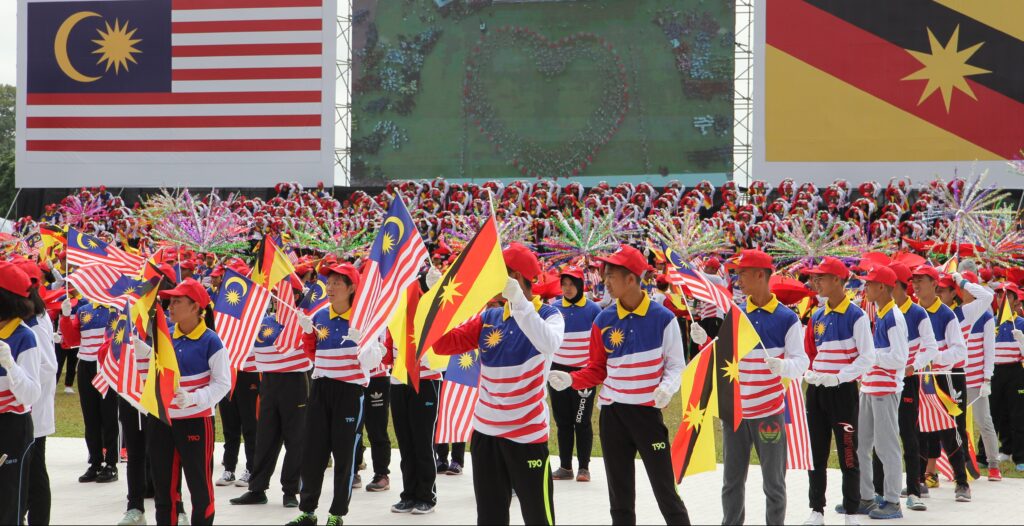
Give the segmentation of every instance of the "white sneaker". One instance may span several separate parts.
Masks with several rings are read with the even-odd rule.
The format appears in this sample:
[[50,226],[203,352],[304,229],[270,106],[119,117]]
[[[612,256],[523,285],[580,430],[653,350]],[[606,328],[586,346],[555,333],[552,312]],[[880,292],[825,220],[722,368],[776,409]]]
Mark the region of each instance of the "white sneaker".
[[69,387],[65,387],[63,392],[66,394],[74,394],[75,392],[73,388],[68,386]]
[[144,526],[147,524],[145,516],[141,510],[135,509],[129,509],[124,515],[122,519],[118,522],[118,526]]
[[856,515],[845,515],[845,524],[848,526],[858,526],[861,524],[858,519]]
[[238,477],[234,484],[237,487],[248,487],[251,476],[251,474],[248,470],[244,470]]
[[822,513],[816,511],[812,511],[808,518],[803,524],[806,526],[819,526],[824,525],[824,518]]
[[179,513],[178,516],[178,525],[181,526],[189,526],[190,524],[189,519],[189,515],[186,513]]
[[997,457],[997,461],[1000,462],[1004,462],[1010,460],[1010,456],[1004,453],[999,453]]
[[232,471],[224,471],[221,477],[217,480],[215,484],[220,487],[227,486],[234,484],[236,479]]

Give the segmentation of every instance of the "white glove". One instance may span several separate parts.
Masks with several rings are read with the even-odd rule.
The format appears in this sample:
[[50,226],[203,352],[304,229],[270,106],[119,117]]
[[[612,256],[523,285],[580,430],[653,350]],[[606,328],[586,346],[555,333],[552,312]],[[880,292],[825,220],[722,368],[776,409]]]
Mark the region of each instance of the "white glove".
[[691,324],[690,333],[691,340],[698,346],[704,345],[708,339],[708,335],[701,325],[695,322]]
[[989,397],[992,392],[991,384],[989,380],[984,380],[980,388],[979,393],[979,397]]
[[520,284],[516,279],[509,277],[505,286],[502,292],[502,296],[512,304],[515,304],[527,301]]
[[56,345],[62,343],[62,334],[59,332],[55,332],[53,337],[53,341]]
[[821,374],[814,371],[809,370],[805,372],[804,377],[805,381],[810,385],[821,385]]
[[784,367],[784,363],[783,359],[770,357],[766,357],[765,362],[767,367],[773,374],[781,376]]
[[1019,344],[1024,345],[1024,331],[1018,330],[1020,329],[1013,329],[1012,334],[1014,338]]
[[353,327],[350,327],[344,339],[357,343],[361,340],[362,336],[361,330]]
[[835,387],[839,385],[839,380],[837,375],[831,374],[823,373],[819,375],[820,385],[826,387]]
[[668,389],[663,386],[659,385],[655,390],[653,394],[654,402],[654,408],[661,409],[668,405],[673,397],[673,393]]
[[557,391],[562,391],[572,386],[572,378],[569,373],[562,371],[550,371],[548,378],[548,382],[551,387]]
[[65,299],[61,304],[61,309],[62,315],[66,317],[71,315],[72,307],[71,303],[69,299]]
[[195,405],[194,395],[191,393],[183,390],[179,388],[176,392],[174,397],[171,403],[179,408],[186,408]]
[[299,313],[297,316],[297,321],[303,333],[308,334],[313,333],[313,323],[312,319],[308,316],[304,314]]
[[133,336],[132,341],[135,351],[136,357],[143,358],[148,357],[152,351],[152,347],[142,340],[136,336]]
[[[386,350],[382,344],[376,341],[370,343],[358,352],[357,358],[363,370],[369,371],[379,366]],[[351,335],[352,329],[349,330]]]
[[951,276],[956,284],[959,285],[963,280],[963,279],[962,275],[958,272],[954,272]]
[[425,280],[428,289],[432,289],[440,280],[443,274],[435,267],[431,265],[426,275]]
[[4,342],[0,341],[0,366],[8,370],[13,368],[15,364],[15,360],[14,359],[9,345]]

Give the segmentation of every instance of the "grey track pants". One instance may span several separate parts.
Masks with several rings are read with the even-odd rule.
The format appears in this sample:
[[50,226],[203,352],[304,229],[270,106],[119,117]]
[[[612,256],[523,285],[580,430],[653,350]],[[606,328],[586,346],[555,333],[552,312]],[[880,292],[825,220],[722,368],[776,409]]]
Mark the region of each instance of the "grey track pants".
[[[884,497],[887,502],[899,504],[902,485],[902,457],[899,434],[898,409],[900,401],[899,394],[873,395],[861,393],[860,397],[859,414],[859,434],[858,455],[861,465],[871,467],[873,450],[882,463],[884,475]],[[873,469],[860,469],[860,491],[862,499],[869,499],[874,494]]]
[[756,419],[742,419],[738,430],[734,431],[727,424],[723,430],[724,472],[722,495],[723,513],[723,525],[742,525],[745,518],[745,489],[752,447],[757,452],[762,472],[763,488],[766,498],[766,525],[784,525],[786,509],[786,473],[787,451],[784,416],[780,414]]

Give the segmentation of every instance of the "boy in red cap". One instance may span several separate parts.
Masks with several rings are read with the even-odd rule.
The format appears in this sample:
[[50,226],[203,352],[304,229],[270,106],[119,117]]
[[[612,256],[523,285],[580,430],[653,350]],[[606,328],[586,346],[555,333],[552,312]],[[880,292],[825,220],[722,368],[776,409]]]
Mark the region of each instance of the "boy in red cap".
[[[560,466],[553,474],[554,480],[568,480],[573,478],[572,461],[574,443],[579,459],[578,481],[590,481],[589,464],[593,440],[591,417],[596,391],[592,389],[558,391],[550,389],[551,406],[558,433]],[[570,373],[580,370],[589,363],[589,350],[590,332],[594,320],[602,309],[584,295],[583,269],[576,267],[567,267],[560,272],[562,298],[554,304],[565,320],[565,335],[562,345],[552,358],[552,370]]]
[[35,334],[21,321],[32,314],[32,307],[29,301],[30,290],[34,285],[30,278],[14,264],[5,261],[0,263],[0,430],[0,454],[5,454],[7,459],[0,467],[0,524],[22,524],[25,511],[27,489],[22,480],[22,467],[28,456],[33,439],[32,405],[40,396],[42,392],[40,369],[42,358]]
[[612,522],[616,524],[635,524],[635,457],[638,452],[646,468],[651,487],[667,524],[690,524],[687,510],[677,492],[672,466],[668,434],[661,412],[678,390],[685,361],[681,334],[674,315],[660,304],[653,303],[641,285],[648,268],[647,260],[637,249],[624,245],[611,256],[597,259],[604,262],[604,281],[608,294],[617,301],[602,311],[595,320],[590,334],[590,362],[584,369],[571,373],[552,371],[548,381],[555,390],[592,388],[604,384],[599,396],[600,416],[600,436],[604,452]]
[[[1007,284],[997,289],[996,302],[999,307],[997,332],[995,346],[995,362],[991,386],[992,392],[990,398],[993,421],[1001,443],[1000,450],[996,459],[1012,460],[1018,472],[1024,472],[1024,395],[1024,368],[1020,367],[1024,359],[1024,318],[1018,316],[1021,292],[1015,285]],[[1003,310],[1009,307],[1009,319],[1004,320]],[[989,455],[995,455],[995,452],[985,452]]]
[[[723,453],[724,467],[722,501],[724,515],[723,524],[743,524],[745,517],[745,487],[752,449],[757,450],[766,498],[766,524],[779,525],[784,523],[787,499],[785,482],[787,447],[784,431],[773,439],[767,431],[785,429],[783,378],[800,380],[807,369],[809,362],[803,343],[803,330],[797,315],[777,299],[770,289],[770,279],[774,269],[772,257],[759,250],[744,250],[726,265],[737,273],[739,288],[747,299],[744,309],[762,344],[741,360],[739,381],[743,414],[739,429],[734,431],[732,426],[723,426]],[[706,341],[696,341],[699,346]]]
[[[878,265],[864,278],[864,294],[866,299],[874,304],[877,310],[874,332],[875,364],[862,378],[858,420],[859,432],[858,458],[862,466],[860,492],[861,500],[859,513],[866,513],[873,519],[894,519],[903,517],[899,499],[902,482],[902,472],[898,417],[901,392],[909,351],[907,326],[901,310],[897,308],[893,298],[893,290],[897,282],[896,273],[888,267]],[[874,451],[883,467],[882,484],[883,491],[871,499],[877,484],[873,482],[872,455]]]
[[[966,347],[958,319],[953,311],[941,301],[937,294],[940,276],[936,268],[923,264],[912,271],[912,281],[919,303],[928,313],[937,344],[938,352],[932,362],[930,374],[938,387],[955,399],[966,413],[966,402],[964,398],[966,387],[962,365],[966,357]],[[955,428],[937,432],[922,433],[922,448],[925,458],[938,458],[939,447],[945,449],[954,473],[956,484],[955,497],[958,502],[970,502],[971,496],[966,470],[966,445],[960,441],[958,432]],[[927,487],[938,487],[938,478],[926,464],[922,474]],[[964,414],[957,418],[957,428],[964,428],[966,420]],[[950,371],[954,375],[941,375],[932,373]]]
[[455,355],[480,349],[481,371],[479,390],[480,396],[474,409],[471,445],[474,489],[478,524],[508,524],[512,491],[518,496],[524,522],[528,524],[554,524],[554,506],[548,445],[550,419],[545,398],[544,382],[550,358],[561,346],[564,334],[564,319],[557,309],[542,303],[539,297],[533,295],[531,284],[542,272],[537,256],[523,245],[514,242],[502,253],[509,276],[502,295],[507,301],[504,308],[490,308],[443,336],[433,347],[438,354]]
[[855,515],[860,506],[860,470],[857,453],[857,432],[859,405],[859,397],[856,380],[869,370],[875,359],[874,342],[869,320],[862,310],[847,297],[845,285],[850,273],[847,267],[837,259],[825,256],[820,264],[807,271],[814,281],[814,288],[827,301],[812,316],[809,326],[813,335],[816,352],[805,378],[808,384],[806,398],[807,417],[814,468],[809,474],[809,502],[812,512],[805,524],[814,525],[823,524],[827,478],[827,461],[830,453],[832,436],[836,437],[836,445],[842,477],[843,509],[846,513],[846,524],[858,524]]

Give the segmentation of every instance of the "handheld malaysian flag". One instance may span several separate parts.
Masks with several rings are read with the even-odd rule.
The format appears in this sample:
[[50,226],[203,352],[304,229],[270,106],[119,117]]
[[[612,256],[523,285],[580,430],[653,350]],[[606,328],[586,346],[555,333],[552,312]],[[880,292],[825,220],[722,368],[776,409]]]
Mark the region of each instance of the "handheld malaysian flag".
[[214,304],[214,319],[216,330],[228,352],[229,360],[232,370],[240,370],[249,352],[253,345],[271,297],[271,292],[231,269],[226,269],[223,278],[223,283]]
[[477,350],[451,357],[443,382],[440,396],[434,442],[440,444],[468,442],[472,434],[472,422],[474,409],[479,397],[480,362]]

